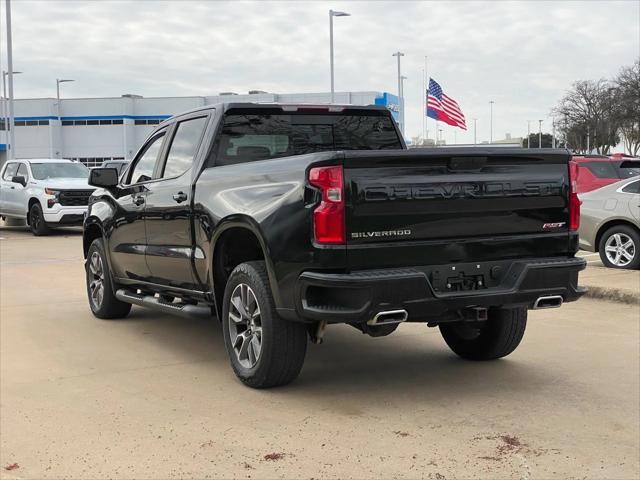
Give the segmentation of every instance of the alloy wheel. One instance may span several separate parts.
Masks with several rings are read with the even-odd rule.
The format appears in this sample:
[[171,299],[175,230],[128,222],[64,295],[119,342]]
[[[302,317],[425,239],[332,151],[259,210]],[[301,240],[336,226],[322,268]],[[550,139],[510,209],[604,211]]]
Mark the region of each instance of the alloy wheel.
[[258,304],[257,299],[253,291],[247,284],[242,283],[237,285],[231,294],[228,319],[229,333],[232,347],[239,362],[243,367],[249,369],[254,367],[259,360],[262,346],[262,329],[260,308]]
[[33,229],[37,230],[40,226],[41,219],[39,214],[36,208],[32,208],[31,211],[30,219],[30,223],[33,228]]
[[104,271],[102,258],[98,252],[93,252],[89,260],[89,287],[91,300],[95,308],[98,309],[101,307],[104,296]]
[[609,261],[615,266],[622,267],[629,265],[633,260],[636,254],[636,246],[632,238],[624,233],[614,233],[605,241],[605,253]]

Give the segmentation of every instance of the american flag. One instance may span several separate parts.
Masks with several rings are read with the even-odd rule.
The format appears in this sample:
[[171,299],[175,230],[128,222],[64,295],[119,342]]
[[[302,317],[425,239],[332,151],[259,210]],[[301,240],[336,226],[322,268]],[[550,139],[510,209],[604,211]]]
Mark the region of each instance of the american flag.
[[465,118],[457,102],[443,93],[442,89],[438,83],[430,78],[428,89],[426,93],[427,97],[427,108],[426,113],[428,117],[444,122],[448,124],[466,130],[466,125]]

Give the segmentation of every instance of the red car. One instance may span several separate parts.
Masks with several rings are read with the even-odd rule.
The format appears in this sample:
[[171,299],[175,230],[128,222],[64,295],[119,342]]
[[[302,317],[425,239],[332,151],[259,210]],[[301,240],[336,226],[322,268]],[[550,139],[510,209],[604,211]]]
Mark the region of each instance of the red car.
[[578,164],[579,170],[577,180],[577,193],[583,193],[588,192],[633,176],[640,175],[640,159],[635,159],[618,154],[615,154],[611,157],[599,155],[589,155],[573,156],[573,160]]

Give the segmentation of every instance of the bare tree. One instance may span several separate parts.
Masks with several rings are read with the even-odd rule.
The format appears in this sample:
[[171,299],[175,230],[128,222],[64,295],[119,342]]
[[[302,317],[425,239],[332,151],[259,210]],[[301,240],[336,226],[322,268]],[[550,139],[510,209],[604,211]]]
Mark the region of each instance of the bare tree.
[[570,147],[579,152],[588,152],[595,148],[598,153],[605,154],[620,141],[619,132],[619,119],[616,106],[616,88],[608,81],[601,79],[575,82],[555,109],[553,113],[561,118],[560,128]]
[[632,65],[622,68],[615,80],[616,98],[616,112],[620,120],[619,130],[624,140],[625,150],[632,155],[637,156],[640,151],[640,59]]

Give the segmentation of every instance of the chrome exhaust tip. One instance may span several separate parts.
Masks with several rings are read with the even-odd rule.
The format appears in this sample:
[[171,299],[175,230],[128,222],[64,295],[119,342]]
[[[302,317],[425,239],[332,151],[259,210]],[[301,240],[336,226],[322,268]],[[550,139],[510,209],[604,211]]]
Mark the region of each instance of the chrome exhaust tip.
[[407,320],[408,314],[406,310],[403,309],[399,310],[382,311],[377,313],[374,318],[368,321],[367,324],[373,326],[392,324],[401,323]]
[[540,309],[557,308],[561,306],[563,302],[563,297],[559,295],[554,295],[550,296],[546,296],[540,297],[534,302],[533,309]]

